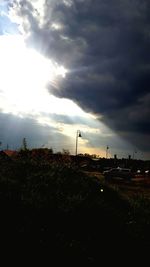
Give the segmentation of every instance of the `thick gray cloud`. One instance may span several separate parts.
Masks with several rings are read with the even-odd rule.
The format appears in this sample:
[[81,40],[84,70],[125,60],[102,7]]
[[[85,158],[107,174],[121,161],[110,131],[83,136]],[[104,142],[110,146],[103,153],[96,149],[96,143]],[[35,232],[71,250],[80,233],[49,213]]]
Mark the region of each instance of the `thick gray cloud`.
[[149,0],[114,0],[110,1],[106,0],[66,0],[62,1],[58,0],[40,1],[43,7],[38,9],[34,1],[23,0],[19,2],[14,0],[11,6],[11,11],[13,9],[18,17],[26,35],[28,45],[36,47],[49,58],[53,58],[57,63],[64,64],[70,71],[59,90],[50,86],[50,90],[55,95],[72,99],[81,105],[84,109],[103,116],[103,122],[141,149],[146,150],[150,149],[148,141],[150,134],[150,55],[149,51],[150,43],[150,4]]
[[36,121],[36,120],[28,118],[20,118],[11,114],[6,114],[0,113],[0,141],[2,142],[1,149],[6,149],[7,145],[9,146],[9,149],[17,149],[21,148],[23,139],[25,136],[29,148],[42,147],[51,147],[56,151],[60,151],[64,148],[66,147],[67,142],[69,147],[70,146],[70,142],[69,138],[65,136],[54,127],[47,126],[43,126]]

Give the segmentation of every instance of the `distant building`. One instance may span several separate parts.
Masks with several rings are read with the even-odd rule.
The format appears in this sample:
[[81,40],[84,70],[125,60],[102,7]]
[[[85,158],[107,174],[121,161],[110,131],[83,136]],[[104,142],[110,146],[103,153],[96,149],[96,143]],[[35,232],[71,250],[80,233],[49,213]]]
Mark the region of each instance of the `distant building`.
[[13,157],[17,155],[19,153],[17,151],[11,150],[3,150],[4,153],[9,157]]
[[4,151],[0,151],[0,162],[6,161],[10,160],[10,158]]

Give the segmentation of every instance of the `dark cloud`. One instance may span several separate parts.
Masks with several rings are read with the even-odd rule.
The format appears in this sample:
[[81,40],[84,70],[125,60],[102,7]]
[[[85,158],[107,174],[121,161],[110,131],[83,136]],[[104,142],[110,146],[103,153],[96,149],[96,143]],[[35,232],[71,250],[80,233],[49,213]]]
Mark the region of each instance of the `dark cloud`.
[[0,113],[0,140],[2,143],[1,149],[6,149],[6,148],[8,144],[10,149],[17,149],[21,148],[22,144],[22,141],[24,137],[27,139],[28,147],[30,148],[47,146],[48,147],[52,147],[56,151],[60,151],[67,142],[69,147],[70,143],[70,142],[69,138],[67,138],[60,132],[55,128],[54,127],[46,126],[39,124],[36,120],[28,118],[20,118],[16,116],[10,114],[6,114]]
[[[14,8],[22,21],[22,25],[27,34],[27,43],[36,47],[49,57],[71,69],[59,90],[55,88],[50,88],[51,92],[60,97],[70,98],[80,104],[85,109],[94,113],[103,115],[103,122],[114,129],[119,134],[144,150],[150,147],[147,141],[150,136],[150,99],[149,95],[150,89],[150,55],[149,51],[150,43],[150,4],[149,0],[114,0],[110,1],[98,0],[44,1],[42,17],[39,11],[35,7],[32,1],[22,0],[20,6],[16,5]],[[53,23],[62,25],[56,29],[52,25]]]

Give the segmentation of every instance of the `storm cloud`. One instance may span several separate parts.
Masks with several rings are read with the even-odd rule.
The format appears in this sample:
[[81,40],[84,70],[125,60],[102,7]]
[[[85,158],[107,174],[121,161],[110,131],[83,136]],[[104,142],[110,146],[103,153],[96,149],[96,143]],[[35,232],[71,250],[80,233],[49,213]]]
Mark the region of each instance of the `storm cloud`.
[[27,45],[34,47],[47,57],[54,60],[58,63],[64,65],[68,70],[67,76],[58,88],[53,87],[49,85],[48,90],[56,96],[72,99],[87,111],[97,115],[103,123],[107,125],[122,137],[126,139],[143,151],[148,151],[150,147],[148,140],[150,136],[150,55],[149,51],[150,43],[150,5],[149,0],[114,0],[110,1],[106,0],[45,0],[33,1],[24,0],[20,1],[11,1],[9,7],[9,14],[19,26],[20,31],[26,38]]
[[[65,147],[69,148],[72,144],[72,140],[65,136],[62,131],[58,131],[58,129],[54,127],[46,125],[42,125],[35,119],[27,117],[25,118],[20,118],[17,116],[10,114],[6,114],[0,113],[0,141],[2,142],[1,147],[2,149],[6,149],[8,145],[9,149],[19,149],[22,147],[22,143],[24,136],[26,139],[28,148],[46,147],[53,148],[54,152],[62,151]],[[67,144],[68,146],[65,145]]]

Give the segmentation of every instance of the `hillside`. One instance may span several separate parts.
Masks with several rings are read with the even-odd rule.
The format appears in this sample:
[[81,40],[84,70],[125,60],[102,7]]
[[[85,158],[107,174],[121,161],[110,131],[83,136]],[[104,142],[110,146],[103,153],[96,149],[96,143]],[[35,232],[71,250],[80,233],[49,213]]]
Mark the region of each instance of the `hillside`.
[[150,247],[150,237],[148,233],[150,221],[150,201],[145,198],[137,198],[135,202],[126,198],[117,187],[112,186],[99,179],[93,174],[89,175],[79,170],[77,166],[71,166],[67,161],[61,162],[55,162],[47,164],[41,162],[41,164],[27,160],[20,160],[8,161],[1,163],[0,178],[0,200],[1,220],[0,224],[1,244],[8,251],[13,249],[25,251],[27,254],[33,250],[40,251],[40,255],[48,255],[52,258],[56,255],[60,256],[55,258],[62,261],[67,260],[86,263],[90,262],[94,263],[99,262],[99,251],[107,251],[126,247],[130,250],[132,247]]

